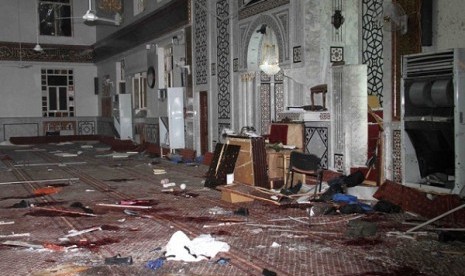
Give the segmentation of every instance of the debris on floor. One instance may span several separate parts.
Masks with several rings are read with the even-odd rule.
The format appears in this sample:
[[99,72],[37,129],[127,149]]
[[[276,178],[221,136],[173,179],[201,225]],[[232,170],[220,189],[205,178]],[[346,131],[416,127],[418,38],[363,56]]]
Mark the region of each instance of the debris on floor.
[[107,265],[131,265],[133,264],[133,260],[131,256],[125,257],[121,257],[120,253],[119,255],[118,253],[116,256],[110,257],[105,258],[104,263]]
[[151,206],[140,205],[130,204],[112,204],[102,203],[98,203],[95,205],[106,207],[124,208],[144,209],[150,209],[153,207]]
[[100,231],[103,229],[100,226],[98,227],[94,227],[78,231],[73,229],[73,230],[68,231],[69,234],[65,235],[66,238],[72,237],[80,235],[91,232],[96,231]]
[[72,275],[76,275],[81,272],[84,272],[90,268],[91,267],[72,264],[60,264],[58,266],[34,272],[30,275],[35,276],[55,276]]
[[41,196],[55,194],[60,192],[61,190],[61,188],[52,186],[48,186],[46,187],[38,188],[33,191],[34,195],[37,196]]
[[6,235],[0,234],[0,238],[10,238],[25,237],[29,237],[30,235],[30,233],[14,233],[10,234],[4,234]]
[[166,246],[166,252],[167,260],[183,261],[190,262],[198,262],[198,261],[211,259],[215,257],[217,253],[222,252],[229,252],[230,247],[227,243],[220,241],[216,241],[212,236],[208,234],[204,234],[197,237],[192,240],[189,239],[186,234],[182,231],[176,231],[171,237],[169,241]]
[[[95,158],[95,154],[103,154],[112,152],[98,152],[99,144],[92,148],[69,144],[59,148],[64,152],[84,151],[78,158],[88,162],[78,166],[58,166],[49,171],[28,164],[62,164],[62,158],[51,153],[56,145],[44,145],[29,151],[0,150],[10,158],[0,161],[7,170],[0,169],[3,181],[0,205],[0,250],[2,257],[0,271],[6,275],[77,275],[79,269],[88,270],[84,275],[293,275],[462,275],[465,246],[461,226],[444,219],[428,223],[428,218],[403,211],[406,201],[398,205],[397,197],[387,196],[373,205],[373,211],[360,213],[351,211],[346,214],[340,210],[355,202],[349,196],[347,201],[337,202],[331,197],[319,201],[304,194],[313,192],[314,185],[302,185],[296,194],[284,195],[278,190],[265,189],[258,186],[235,184],[225,187],[234,192],[223,196],[222,187],[214,189],[205,186],[206,166],[179,165],[160,157],[152,164],[154,156],[141,156],[119,160]],[[49,186],[63,189],[58,193],[34,196],[33,190]],[[223,247],[215,253],[205,251],[217,247],[209,245],[211,240],[222,243]],[[67,186],[58,186],[79,175],[80,182]],[[160,192],[166,183],[175,183],[169,193]],[[185,239],[174,241],[176,231],[183,231]],[[443,213],[459,205],[443,203]],[[204,236],[208,238],[197,247],[193,242]],[[462,209],[449,216],[461,218]],[[177,252],[172,257],[166,247],[171,240],[171,252]],[[421,227],[409,233],[409,227]],[[129,257],[133,258],[132,265],[128,265]],[[105,265],[105,257],[112,263]],[[54,177],[63,177],[59,182]],[[114,263],[119,258],[123,263]],[[23,265],[11,266],[17,262]],[[156,253],[152,248],[160,248]]]
[[365,238],[374,236],[377,232],[377,225],[374,223],[365,221],[358,219],[355,220],[350,220],[347,224],[347,229],[346,234],[348,237],[355,238]]
[[39,244],[34,244],[26,242],[20,241],[16,241],[8,240],[1,243],[3,245],[12,246],[29,248],[36,249],[43,249],[44,247],[43,245]]
[[166,170],[164,169],[153,169],[153,174],[155,175],[166,174]]
[[154,270],[156,270],[162,267],[163,266],[166,259],[166,257],[160,257],[154,260],[149,260],[146,265],[147,268]]

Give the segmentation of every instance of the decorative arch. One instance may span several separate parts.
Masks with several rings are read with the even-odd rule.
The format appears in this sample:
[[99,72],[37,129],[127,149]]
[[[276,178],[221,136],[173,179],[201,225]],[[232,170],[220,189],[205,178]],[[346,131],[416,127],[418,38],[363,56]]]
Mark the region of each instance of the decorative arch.
[[282,63],[285,59],[285,51],[286,47],[282,29],[284,28],[271,16],[267,15],[260,15],[250,24],[244,40],[246,42],[242,50],[243,54],[242,56],[244,59],[242,63],[248,68],[251,61],[248,58],[249,50],[255,46],[258,51],[255,51],[254,56],[256,61],[259,60],[259,56],[261,55],[261,50],[259,46],[261,45],[261,39],[258,41],[251,41],[253,36],[260,27],[265,24],[275,33],[279,54],[279,62]]

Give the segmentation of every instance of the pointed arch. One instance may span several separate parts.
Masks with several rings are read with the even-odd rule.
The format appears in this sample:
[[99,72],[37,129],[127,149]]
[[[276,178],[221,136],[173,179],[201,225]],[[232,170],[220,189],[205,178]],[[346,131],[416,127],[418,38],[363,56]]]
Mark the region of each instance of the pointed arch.
[[246,42],[243,48],[243,53],[242,57],[244,58],[242,64],[244,64],[248,70],[254,70],[254,67],[258,69],[258,65],[256,63],[261,55],[261,47],[262,35],[257,34],[257,30],[264,24],[273,31],[275,35],[279,53],[279,62],[282,63],[285,59],[286,44],[284,38],[283,33],[283,27],[272,16],[266,15],[260,15],[250,24],[244,40]]

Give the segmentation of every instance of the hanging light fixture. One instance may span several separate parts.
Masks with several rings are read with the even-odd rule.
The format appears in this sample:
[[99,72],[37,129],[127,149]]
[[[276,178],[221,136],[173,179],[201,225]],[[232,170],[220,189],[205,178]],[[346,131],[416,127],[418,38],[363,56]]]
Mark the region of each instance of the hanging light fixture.
[[39,28],[40,24],[39,17],[39,4],[37,0],[36,3],[36,8],[35,12],[36,16],[36,20],[37,26],[36,25],[37,30],[37,34],[36,32],[37,37],[36,37],[37,39],[35,47],[33,49],[34,51],[39,52],[43,52],[44,50],[39,43]]
[[259,67],[265,74],[270,75],[274,75],[278,73],[281,69],[279,66],[279,54],[277,46],[273,42],[270,34],[267,34],[265,24],[258,32],[263,33],[263,39],[261,48],[261,61]]

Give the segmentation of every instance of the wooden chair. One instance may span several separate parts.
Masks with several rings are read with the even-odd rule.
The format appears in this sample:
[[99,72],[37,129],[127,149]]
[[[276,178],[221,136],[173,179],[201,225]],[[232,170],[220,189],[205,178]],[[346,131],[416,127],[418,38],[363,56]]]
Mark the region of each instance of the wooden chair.
[[[307,177],[314,178],[316,184],[315,191],[315,197],[318,189],[318,192],[321,192],[323,174],[323,170],[320,165],[321,159],[313,154],[305,153],[297,151],[292,151],[290,154],[290,158],[288,170],[288,175],[285,187],[289,187],[291,189],[293,185],[293,179],[294,173],[298,173],[303,174]],[[290,187],[288,184],[290,178]]]

